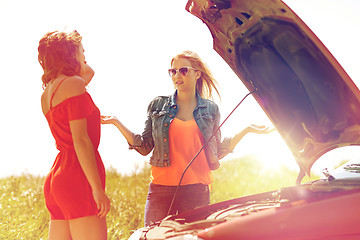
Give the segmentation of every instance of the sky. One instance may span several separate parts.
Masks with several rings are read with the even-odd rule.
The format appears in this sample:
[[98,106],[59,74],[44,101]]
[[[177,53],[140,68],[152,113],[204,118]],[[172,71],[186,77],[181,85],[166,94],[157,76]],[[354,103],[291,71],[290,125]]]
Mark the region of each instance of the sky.
[[[0,128],[1,141],[0,148],[0,177],[28,173],[43,176],[50,170],[57,153],[54,141],[40,107],[40,97],[43,90],[41,80],[42,70],[37,60],[37,49],[40,38],[49,31],[58,30],[69,31],[75,29],[83,36],[83,43],[87,62],[96,71],[88,90],[103,115],[116,115],[132,132],[141,133],[145,122],[147,105],[155,96],[172,94],[174,90],[170,78],[167,74],[171,58],[184,50],[194,50],[208,65],[219,84],[221,99],[215,98],[220,108],[223,120],[248,92],[236,75],[213,49],[211,34],[205,24],[185,10],[187,0],[147,0],[129,1],[107,0],[102,1],[82,0],[64,0],[60,2],[51,0],[0,0],[0,104],[1,109]],[[328,48],[358,86],[360,86],[359,54],[360,0],[286,0],[285,2],[298,14]],[[247,135],[225,160],[251,155],[255,156],[266,166],[275,168],[283,164],[296,168],[295,160],[277,132],[266,135]],[[125,140],[117,129],[110,125],[103,125],[99,150],[106,168],[115,168],[119,173],[128,174],[138,170],[147,162],[150,156],[142,156],[134,151],[130,151]],[[250,124],[266,125],[272,127],[271,123],[252,97],[248,97],[223,126],[222,136],[232,136]],[[336,151],[329,157],[337,160],[358,156],[353,150],[348,152]]]

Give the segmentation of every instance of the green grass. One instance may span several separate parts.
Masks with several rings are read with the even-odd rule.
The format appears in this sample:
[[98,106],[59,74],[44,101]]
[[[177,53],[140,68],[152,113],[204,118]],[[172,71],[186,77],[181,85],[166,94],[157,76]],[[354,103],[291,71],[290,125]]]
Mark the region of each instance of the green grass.
[[[21,176],[9,177],[0,179],[0,239],[23,239],[30,240],[47,239],[48,231],[49,214],[45,206],[42,187],[44,178],[26,174]],[[258,161],[250,157],[248,158],[230,160],[223,162],[221,168],[214,172],[214,182],[212,186],[211,197],[211,202],[213,203],[234,198],[277,189],[283,187],[294,185],[297,173],[284,167],[278,170],[264,169]],[[108,227],[108,238],[113,240],[120,239],[127,239],[134,230],[143,226],[144,207],[148,188],[150,172],[148,165],[129,176],[125,176],[118,173],[113,169],[107,169],[107,193],[111,200],[111,209],[107,217]]]

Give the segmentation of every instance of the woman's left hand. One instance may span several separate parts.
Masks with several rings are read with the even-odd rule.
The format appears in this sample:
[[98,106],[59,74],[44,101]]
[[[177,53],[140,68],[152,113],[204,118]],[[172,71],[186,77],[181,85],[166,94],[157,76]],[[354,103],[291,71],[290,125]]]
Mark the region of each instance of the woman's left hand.
[[82,64],[81,62],[81,67],[80,76],[86,83],[86,85],[89,84],[89,83],[93,77],[95,73],[93,69],[85,62],[83,62]]
[[275,128],[271,129],[268,129],[270,128],[262,125],[261,126],[253,124],[252,124],[248,127],[247,128],[248,132],[251,132],[259,134],[267,134],[272,132],[276,130]]
[[102,189],[98,191],[93,191],[93,197],[97,206],[98,212],[99,210],[98,216],[101,218],[107,217],[106,216],[110,210],[110,200],[109,198],[103,190]]

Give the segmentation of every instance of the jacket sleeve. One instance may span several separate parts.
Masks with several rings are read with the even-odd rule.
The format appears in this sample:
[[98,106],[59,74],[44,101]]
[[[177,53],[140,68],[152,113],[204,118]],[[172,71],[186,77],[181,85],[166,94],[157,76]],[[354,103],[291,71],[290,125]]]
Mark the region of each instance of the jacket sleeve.
[[[227,137],[222,140],[221,139],[221,130],[219,129],[216,133],[214,137],[215,137],[217,145],[217,154],[218,160],[222,159],[224,157],[228,154],[232,152],[232,149],[230,149],[230,144],[231,138]],[[220,112],[218,107],[216,104],[216,112],[214,128],[216,128],[212,131],[216,131],[217,129],[220,125]]]
[[141,154],[145,156],[149,154],[153,149],[154,148],[154,144],[152,134],[152,121],[151,116],[154,103],[154,101],[153,101],[148,105],[147,118],[145,124],[144,130],[142,134],[134,134],[134,143],[132,146],[129,142],[129,149],[134,149]]

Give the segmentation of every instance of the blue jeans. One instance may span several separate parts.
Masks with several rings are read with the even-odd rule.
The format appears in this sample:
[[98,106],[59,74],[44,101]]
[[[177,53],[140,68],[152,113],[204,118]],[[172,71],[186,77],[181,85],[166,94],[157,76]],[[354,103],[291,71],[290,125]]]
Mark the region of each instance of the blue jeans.
[[[176,190],[176,186],[167,186],[150,183],[145,209],[145,226],[149,226],[149,225],[166,217],[174,194]],[[180,186],[171,210],[170,215],[175,214],[179,214],[187,211],[192,210],[198,207],[208,205],[210,202],[209,186],[202,184],[192,184]]]

